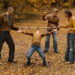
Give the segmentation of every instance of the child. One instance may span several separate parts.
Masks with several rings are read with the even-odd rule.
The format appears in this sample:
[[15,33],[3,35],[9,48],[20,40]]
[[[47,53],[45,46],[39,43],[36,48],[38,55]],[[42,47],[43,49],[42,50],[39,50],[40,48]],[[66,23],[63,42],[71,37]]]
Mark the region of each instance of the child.
[[[32,33],[28,33],[22,32],[22,33],[32,36],[32,44],[29,52],[27,56],[27,61],[28,59],[27,65],[30,65],[31,61],[30,59],[32,55],[35,51],[37,51],[43,60],[43,65],[46,66],[47,66],[47,65],[46,61],[45,56],[42,49],[41,48],[40,44],[41,42],[41,38],[47,35],[51,34],[51,32],[50,32],[46,34],[41,34],[39,30],[35,31],[37,32]],[[20,30],[20,32],[21,32],[21,31]]]

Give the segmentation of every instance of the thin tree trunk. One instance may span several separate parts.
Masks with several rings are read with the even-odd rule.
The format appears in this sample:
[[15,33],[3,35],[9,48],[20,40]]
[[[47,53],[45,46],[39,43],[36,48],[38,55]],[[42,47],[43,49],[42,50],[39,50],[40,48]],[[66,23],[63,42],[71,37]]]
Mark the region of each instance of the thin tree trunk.
[[57,5],[60,7],[62,7],[63,1],[61,0],[57,0]]
[[74,5],[74,0],[68,0],[69,4],[69,7],[73,7]]

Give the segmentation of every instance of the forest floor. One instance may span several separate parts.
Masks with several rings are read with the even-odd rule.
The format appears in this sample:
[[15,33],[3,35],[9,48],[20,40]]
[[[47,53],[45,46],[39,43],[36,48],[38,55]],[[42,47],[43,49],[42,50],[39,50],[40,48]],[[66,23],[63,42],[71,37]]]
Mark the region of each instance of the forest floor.
[[[24,34],[15,32],[16,31],[11,31],[11,34],[13,38],[15,45],[16,49],[15,50],[15,60],[19,62],[17,63],[9,63],[7,62],[8,60],[7,61],[9,54],[8,55],[9,51],[7,44],[5,42],[2,50],[2,59],[0,61],[2,64],[0,66],[0,75],[75,75],[75,64],[68,64],[62,60],[64,60],[64,59],[66,48],[66,43],[67,33],[67,29],[61,29],[57,32],[57,36],[58,46],[59,54],[55,54],[53,48],[52,35],[50,41],[50,46],[51,44],[49,52],[45,54],[48,65],[48,69],[47,67],[43,67],[42,64],[42,60],[36,51],[35,53],[34,53],[31,59],[31,60],[33,64],[29,66],[24,66],[24,63],[28,62],[27,61],[26,56],[30,48],[31,44],[32,37]],[[35,21],[31,21],[16,23],[16,25],[23,27],[32,27],[30,26],[39,27],[43,27],[45,26],[46,28],[47,24],[47,21],[37,20]],[[64,16],[64,10],[60,10],[62,11],[59,11],[60,24],[62,25],[66,24],[66,20]],[[44,49],[46,37],[44,37],[45,38],[42,38],[41,44],[43,51]],[[40,29],[41,33],[46,33],[46,29]],[[31,29],[29,30],[25,30],[25,32],[32,32],[36,31]],[[73,14],[75,15],[75,9],[72,9]]]

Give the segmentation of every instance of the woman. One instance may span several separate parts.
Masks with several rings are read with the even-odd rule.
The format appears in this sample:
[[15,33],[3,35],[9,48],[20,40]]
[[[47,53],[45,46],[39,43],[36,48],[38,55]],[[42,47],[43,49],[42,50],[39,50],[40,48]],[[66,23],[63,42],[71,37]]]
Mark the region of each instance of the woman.
[[67,10],[63,13],[65,13],[65,17],[67,18],[68,24],[66,25],[60,26],[63,28],[67,28],[68,29],[67,38],[67,48],[65,56],[65,61],[67,61],[71,64],[75,62],[74,61],[75,55],[74,57],[75,53],[75,46],[74,48],[75,40],[75,17],[73,15],[72,17],[72,12],[68,10]]

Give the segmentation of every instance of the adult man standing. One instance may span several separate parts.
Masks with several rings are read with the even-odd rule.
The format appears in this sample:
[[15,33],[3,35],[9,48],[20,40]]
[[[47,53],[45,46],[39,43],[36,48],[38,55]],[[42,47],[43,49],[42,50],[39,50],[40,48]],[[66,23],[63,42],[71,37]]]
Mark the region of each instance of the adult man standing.
[[18,30],[19,28],[13,26],[13,15],[14,9],[11,7],[10,6],[7,10],[7,12],[1,15],[0,18],[0,59],[1,57],[1,52],[4,41],[5,42],[8,44],[9,48],[9,57],[8,62],[13,62],[14,60],[15,46],[12,38],[10,34],[10,30],[13,29],[14,30]]
[[[44,22],[46,20],[48,20],[48,27],[54,28],[58,27],[59,21],[59,19],[57,15],[58,15],[58,9],[53,9],[53,14],[48,14],[50,15],[46,16],[46,12],[44,12],[43,17]],[[49,32],[54,31],[52,32],[53,40],[54,52],[57,53],[58,53],[57,44],[57,40],[56,33],[57,29],[48,29],[47,32]],[[50,35],[48,35],[45,43],[45,49],[44,53],[48,52],[50,44],[49,40],[50,42]]]

